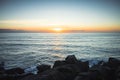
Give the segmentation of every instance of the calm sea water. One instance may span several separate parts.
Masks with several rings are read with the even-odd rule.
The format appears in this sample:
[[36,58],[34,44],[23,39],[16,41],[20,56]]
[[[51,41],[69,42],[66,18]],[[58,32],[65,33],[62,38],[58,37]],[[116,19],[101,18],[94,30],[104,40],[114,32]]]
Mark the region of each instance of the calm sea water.
[[68,55],[73,55],[73,54],[79,59],[92,61],[90,60],[106,60],[110,57],[113,57],[120,58],[120,33],[0,33],[0,61],[4,61],[5,63],[5,67],[8,68],[21,67],[26,68],[30,66],[41,64],[53,64],[55,60],[59,60],[63,59]]

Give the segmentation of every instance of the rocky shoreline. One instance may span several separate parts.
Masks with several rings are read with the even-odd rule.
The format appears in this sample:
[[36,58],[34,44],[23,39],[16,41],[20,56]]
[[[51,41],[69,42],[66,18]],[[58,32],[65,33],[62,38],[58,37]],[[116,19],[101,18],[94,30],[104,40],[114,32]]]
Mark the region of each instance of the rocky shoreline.
[[91,67],[89,67],[89,62],[87,61],[83,61],[85,62],[75,59],[77,58],[73,55],[70,55],[66,57],[65,60],[59,60],[55,61],[54,65],[53,66],[52,68],[51,65],[47,65],[45,64],[37,66],[38,71],[37,74],[27,73],[25,73],[24,69],[20,68],[15,68],[7,70],[4,69],[4,63],[1,63],[0,66],[0,80],[120,80],[120,60],[119,60],[115,58],[109,58],[109,60],[107,62],[101,61],[97,64],[96,64]]

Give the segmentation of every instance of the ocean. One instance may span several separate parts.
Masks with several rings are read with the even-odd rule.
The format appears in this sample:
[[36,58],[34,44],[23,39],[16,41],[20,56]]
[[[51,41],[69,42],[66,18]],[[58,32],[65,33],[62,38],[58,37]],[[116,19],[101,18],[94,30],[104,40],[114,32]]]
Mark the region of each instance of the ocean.
[[101,60],[106,61],[110,57],[120,58],[120,33],[0,33],[0,62],[4,61],[5,63],[5,68],[8,69],[18,67],[26,68],[27,69],[29,67],[35,68],[33,67],[42,64],[48,64],[53,65],[55,60],[62,60],[68,55],[74,55],[76,56],[78,60],[89,60],[91,64],[95,64],[96,62]]

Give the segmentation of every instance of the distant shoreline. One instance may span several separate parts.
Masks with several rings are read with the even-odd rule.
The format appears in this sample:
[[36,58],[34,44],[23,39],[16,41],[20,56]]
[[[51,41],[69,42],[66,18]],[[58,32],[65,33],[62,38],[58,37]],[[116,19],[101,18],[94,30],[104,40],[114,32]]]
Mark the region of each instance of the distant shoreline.
[[[27,31],[23,30],[9,29],[0,29],[0,33],[60,33],[58,32],[54,32],[40,31]],[[62,33],[120,33],[120,31],[107,31],[109,32],[103,31],[91,31],[77,30],[73,31],[75,30],[71,31],[65,32],[59,32]]]

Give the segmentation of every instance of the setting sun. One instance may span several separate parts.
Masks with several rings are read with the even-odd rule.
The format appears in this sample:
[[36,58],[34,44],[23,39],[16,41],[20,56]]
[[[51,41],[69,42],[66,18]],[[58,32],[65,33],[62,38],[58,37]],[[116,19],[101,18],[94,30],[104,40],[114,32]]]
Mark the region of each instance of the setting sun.
[[62,28],[54,28],[52,29],[56,32],[61,32],[62,30]]

